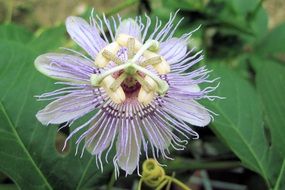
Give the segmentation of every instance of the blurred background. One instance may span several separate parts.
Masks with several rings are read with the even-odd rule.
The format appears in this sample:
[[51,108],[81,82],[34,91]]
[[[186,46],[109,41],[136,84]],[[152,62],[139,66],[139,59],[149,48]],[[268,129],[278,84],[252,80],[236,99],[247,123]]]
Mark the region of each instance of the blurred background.
[[[46,1],[36,0],[0,0],[0,109],[0,190],[11,189],[110,189],[121,190],[136,189],[140,178],[135,174],[126,177],[122,175],[115,181],[112,164],[106,164],[103,173],[96,168],[95,160],[86,153],[82,158],[74,155],[74,147],[71,142],[67,151],[61,152],[63,141],[69,133],[68,128],[57,133],[58,126],[42,127],[33,115],[47,102],[38,103],[33,96],[54,89],[53,81],[42,76],[33,68],[33,61],[38,55],[52,51],[58,51],[60,47],[78,48],[69,38],[64,27],[66,16],[75,15],[88,19],[92,9],[100,16],[103,12],[108,16],[119,14],[124,17],[148,14],[154,19],[157,15],[162,21],[167,22],[170,13],[180,9],[175,20],[176,24],[184,16],[182,23],[175,34],[179,36],[201,26],[193,35],[189,42],[189,48],[196,47],[198,51],[203,49],[205,58],[199,65],[205,65],[212,70],[211,78],[221,77],[220,86],[214,94],[227,99],[212,102],[208,100],[201,102],[219,115],[209,127],[195,129],[200,135],[200,140],[190,140],[185,151],[171,151],[171,156],[176,159],[172,161],[161,160],[161,162],[168,165],[165,170],[168,175],[172,175],[186,184],[193,190],[285,190],[285,100],[285,0],[139,0],[50,0]],[[174,183],[163,189],[179,189]],[[151,188],[144,186],[146,190]]]

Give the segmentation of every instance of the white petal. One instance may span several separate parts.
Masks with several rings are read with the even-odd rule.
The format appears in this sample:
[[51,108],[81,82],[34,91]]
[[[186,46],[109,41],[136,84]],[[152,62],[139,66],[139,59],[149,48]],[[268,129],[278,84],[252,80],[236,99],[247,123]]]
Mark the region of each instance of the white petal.
[[104,47],[105,47],[106,43],[100,36],[100,35],[96,27],[94,26],[89,25],[85,20],[79,17],[71,16],[66,19],[66,25],[67,31],[72,39],[80,46],[94,59],[99,51]]
[[129,125],[127,126],[122,126],[120,127],[125,128],[120,130],[117,142],[117,154],[121,152],[121,153],[123,153],[118,155],[118,163],[119,167],[125,171],[129,175],[133,173],[137,166],[139,161],[141,142],[141,138],[138,129],[135,128],[135,126]]
[[92,71],[88,72],[88,68],[90,70],[92,69],[91,65],[93,64],[87,60],[76,56],[63,54],[53,53],[46,53],[48,54],[44,54],[37,57],[34,63],[37,70],[39,71],[43,74],[55,79],[66,81],[69,81],[81,83],[86,83],[86,80],[89,79],[90,75]]
[[171,99],[173,100],[170,100],[173,105],[174,103],[176,107],[169,107],[171,110],[171,112],[170,112],[173,116],[183,120],[190,124],[202,127],[207,125],[210,123],[211,119],[209,112],[201,105],[197,102],[193,100],[189,100],[186,102],[179,101],[175,100]]
[[70,121],[74,119],[82,116],[91,111],[95,109],[93,104],[89,103],[95,98],[93,97],[82,97],[78,98],[78,95],[69,94],[69,95],[64,96],[64,97],[52,102],[45,107],[44,109],[39,111],[36,115],[37,119],[44,125],[53,124],[59,124]]
[[140,41],[141,41],[141,31],[139,26],[136,21],[130,18],[128,19],[126,19],[121,22],[116,32],[116,37],[120,36],[118,35],[121,34],[125,34],[133,37]]
[[168,40],[161,43],[160,45],[160,49],[159,54],[163,56],[164,58],[169,64],[174,63],[175,63],[185,56],[185,55],[187,52],[187,43],[184,41],[178,38],[172,38]]

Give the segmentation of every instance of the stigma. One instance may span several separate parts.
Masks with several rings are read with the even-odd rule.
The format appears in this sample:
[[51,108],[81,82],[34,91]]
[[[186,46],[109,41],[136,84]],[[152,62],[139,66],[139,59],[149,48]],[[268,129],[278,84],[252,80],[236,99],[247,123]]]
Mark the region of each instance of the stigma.
[[[113,102],[117,104],[128,103],[128,102],[137,101],[145,106],[151,103],[151,102],[157,94],[161,95],[165,95],[169,88],[168,83],[159,77],[159,75],[164,75],[170,73],[170,66],[166,61],[159,53],[159,42],[155,40],[148,40],[143,44],[137,39],[131,36],[124,34],[120,34],[116,37],[116,41],[109,44],[98,53],[94,62],[97,67],[106,69],[102,74],[92,74],[90,78],[91,84],[95,87],[100,87],[104,89],[106,93]],[[127,59],[121,59],[118,55],[118,53],[122,48],[126,48]],[[152,67],[153,72],[148,69]]]

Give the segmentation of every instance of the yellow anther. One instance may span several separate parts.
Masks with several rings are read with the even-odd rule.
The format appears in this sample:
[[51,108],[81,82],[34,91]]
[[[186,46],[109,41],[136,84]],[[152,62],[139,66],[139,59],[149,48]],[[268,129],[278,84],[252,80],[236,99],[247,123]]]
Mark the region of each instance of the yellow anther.
[[150,77],[149,76],[145,76],[144,81],[147,82],[151,89],[150,91],[147,91],[144,87],[143,85],[139,92],[138,97],[138,101],[144,105],[148,105],[153,99],[154,98],[157,87],[158,87],[156,82]]
[[162,57],[162,61],[160,63],[153,65],[154,69],[160,74],[162,75],[164,74],[168,74],[170,71],[170,66],[167,62],[162,56],[161,59]]
[[112,91],[116,91],[120,86],[125,79],[126,79],[128,75],[124,73],[123,73],[111,84],[110,88]]
[[[149,81],[144,79],[144,78],[137,74],[132,77],[137,80],[141,85],[143,89],[147,92],[150,92],[151,90],[155,90],[153,89],[157,86],[155,86],[151,83],[149,83]],[[149,78],[148,76],[145,77]],[[153,81],[151,78],[150,79]]]
[[[161,56],[160,55],[161,60],[162,61],[156,64],[153,64],[154,69],[160,74],[166,74],[170,72],[170,66],[165,59]],[[151,59],[155,57],[160,56],[158,54],[147,50],[144,53],[144,57],[146,60]]]
[[138,185],[138,190],[141,190],[142,188],[142,183],[144,183],[148,186],[157,189],[155,190],[161,189],[169,183],[174,183],[182,189],[185,190],[191,190],[190,188],[185,185],[185,184],[173,177],[166,175],[164,170],[159,164],[156,160],[152,159],[146,159],[148,160],[144,161],[142,168],[143,169],[141,178]]
[[162,60],[161,56],[154,56],[156,57],[152,57],[148,59],[143,61],[140,65],[143,67],[145,67],[149,65],[154,65],[159,64]]
[[106,59],[114,62],[119,65],[119,64],[123,64],[124,62],[116,56],[116,55],[109,51],[105,49],[106,50],[103,50],[102,54]]
[[131,36],[130,36],[126,34],[119,34],[116,39],[116,42],[121,46],[128,47],[128,40],[130,39],[134,39],[134,50],[135,52],[139,50],[143,45],[143,44],[136,39]]
[[129,38],[127,42],[128,55],[128,59],[134,58],[133,57],[135,53],[135,38]]
[[111,86],[115,81],[115,79],[110,75],[109,75],[103,79],[101,83],[101,85],[104,89],[108,95],[112,100],[113,102],[119,104],[126,100],[125,94],[122,88],[123,87],[118,87],[115,91],[111,90]]
[[151,102],[153,99],[155,94],[154,91],[150,91],[150,92],[145,91],[145,89],[141,88],[138,95],[138,101],[142,104],[146,106],[151,103]]
[[104,57],[103,52],[105,50],[106,50],[111,53],[115,55],[116,55],[116,54],[120,48],[120,45],[116,42],[114,42],[109,44],[101,50],[97,55],[95,59],[95,65],[98,67],[102,68],[106,66],[110,61],[110,59],[105,57],[106,55]]

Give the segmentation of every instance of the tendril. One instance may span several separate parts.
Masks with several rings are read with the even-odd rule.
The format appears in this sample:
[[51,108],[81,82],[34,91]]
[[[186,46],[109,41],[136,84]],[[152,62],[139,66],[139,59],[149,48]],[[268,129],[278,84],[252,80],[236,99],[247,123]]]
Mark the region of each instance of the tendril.
[[146,159],[148,160],[144,161],[142,169],[143,169],[141,178],[138,185],[138,190],[141,190],[142,186],[143,182],[144,183],[148,186],[154,188],[155,190],[159,190],[163,188],[166,184],[173,183],[174,183],[182,189],[185,190],[192,190],[183,183],[175,178],[171,176],[166,175],[164,170],[155,159]]

